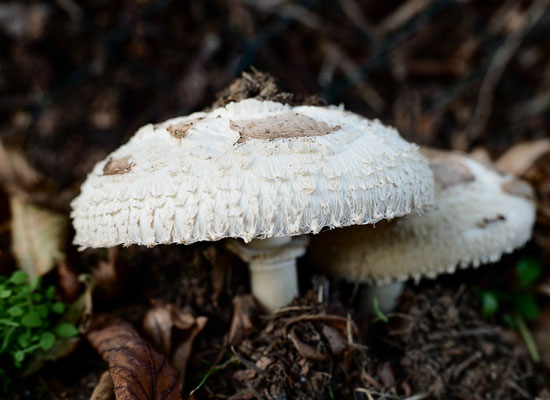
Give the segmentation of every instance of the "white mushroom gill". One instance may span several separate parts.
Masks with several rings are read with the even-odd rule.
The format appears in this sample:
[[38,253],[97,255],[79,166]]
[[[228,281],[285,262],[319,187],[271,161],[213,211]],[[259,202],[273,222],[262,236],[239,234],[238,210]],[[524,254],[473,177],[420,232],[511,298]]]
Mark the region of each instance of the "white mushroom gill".
[[[172,243],[188,244],[199,241],[214,241],[226,238],[243,239],[239,248],[251,249],[243,244],[256,239],[281,238],[319,232],[322,228],[366,224],[403,215],[433,204],[433,177],[426,160],[415,145],[405,142],[394,129],[335,107],[291,106],[274,102],[249,99],[204,113],[198,113],[143,127],[124,145],[96,165],[82,186],[81,194],[72,202],[72,216],[76,234],[74,242],[82,248],[137,244],[149,246]],[[253,288],[254,294],[271,309],[286,304],[297,292],[295,273],[282,271],[280,278],[275,272],[264,281],[290,280],[288,293],[273,302],[268,290]],[[281,253],[271,241],[266,251],[260,249],[237,251],[244,259],[257,266],[259,260],[268,260],[267,254],[280,259]],[[303,251],[288,252],[287,269]],[[293,241],[282,246],[300,247],[305,248],[303,241]],[[118,167],[111,173],[105,173],[109,163]],[[252,270],[252,281],[258,280]]]

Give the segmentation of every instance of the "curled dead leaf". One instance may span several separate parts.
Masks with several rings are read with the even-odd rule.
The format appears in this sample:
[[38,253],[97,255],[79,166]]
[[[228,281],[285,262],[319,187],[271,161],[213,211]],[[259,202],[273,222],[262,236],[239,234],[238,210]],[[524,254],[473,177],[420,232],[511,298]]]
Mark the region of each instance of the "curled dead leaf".
[[143,330],[152,341],[156,349],[163,354],[168,356],[170,353],[172,342],[172,332],[173,324],[171,312],[171,305],[162,304],[154,307],[147,312],[144,318],[143,325]]
[[[193,343],[198,334],[202,331],[208,320],[206,317],[194,317],[192,313],[182,308],[177,307],[171,304],[158,304],[146,313],[143,324],[143,328],[147,335],[152,341],[156,349],[169,358],[173,367],[184,377],[187,364],[192,352]],[[174,337],[180,338],[175,344]],[[176,336],[175,331],[178,331]]]
[[114,388],[114,384],[109,371],[105,371],[101,376],[96,387],[94,389],[90,398],[90,400],[111,400],[115,399]]
[[23,153],[15,149],[7,147],[0,140],[0,184],[9,192],[16,187],[20,189],[24,188],[28,189],[36,186],[43,178],[29,163]]
[[32,167],[23,153],[16,149],[6,146],[0,140],[0,185],[10,197],[17,196],[29,203],[45,206],[49,208],[64,212],[70,209],[69,204],[75,194],[72,188],[61,191],[53,181],[45,177]]
[[20,268],[27,272],[30,278],[43,275],[50,271],[58,262],[64,259],[65,240],[68,227],[68,218],[64,215],[39,207],[32,205],[19,196],[11,196],[10,203],[12,218],[11,226],[12,230],[12,243],[14,255]]
[[172,365],[179,371],[182,376],[185,376],[187,364],[192,352],[192,346],[194,341],[197,336],[204,328],[208,320],[206,317],[197,317],[194,326],[190,332],[185,340],[181,342],[175,350],[171,360]]
[[117,400],[181,400],[181,384],[182,380],[178,373],[170,366],[165,357],[156,352],[150,344],[141,338],[135,330],[127,323],[120,321],[114,321],[108,327],[88,333],[87,338],[92,345],[109,365],[109,371],[114,383],[114,390]]
[[311,360],[324,362],[329,360],[328,355],[314,348],[308,344],[302,341],[298,336],[294,327],[290,333],[290,339],[300,355],[305,358]]
[[327,340],[331,348],[332,353],[336,356],[340,356],[348,347],[348,343],[344,335],[338,330],[328,325],[324,325],[322,331],[323,334]]
[[239,343],[254,329],[253,318],[259,311],[258,306],[253,296],[249,294],[250,295],[239,295],[234,297],[233,302],[233,307],[234,307],[232,320],[229,333],[226,339],[226,345],[234,345]]
[[526,173],[529,168],[533,165],[536,160],[546,153],[550,152],[550,139],[542,139],[536,141],[521,143],[511,148],[498,159],[495,163],[496,167],[500,170],[517,176],[521,176]]

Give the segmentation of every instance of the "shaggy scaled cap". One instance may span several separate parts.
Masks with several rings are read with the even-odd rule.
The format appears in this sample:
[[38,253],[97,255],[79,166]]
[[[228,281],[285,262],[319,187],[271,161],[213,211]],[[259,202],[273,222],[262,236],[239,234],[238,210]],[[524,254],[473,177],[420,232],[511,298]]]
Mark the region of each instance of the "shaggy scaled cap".
[[458,268],[498,261],[504,253],[509,253],[525,244],[530,239],[535,218],[535,208],[532,189],[528,184],[509,175],[503,175],[490,167],[461,154],[422,149],[423,153],[429,158],[434,175],[439,198],[435,209],[428,211],[423,215],[410,215],[388,223],[382,223],[372,227],[351,227],[323,233],[313,238],[310,247],[310,252],[318,267],[331,274],[351,280],[383,284],[413,278],[417,281],[423,277],[433,278],[442,273],[452,273]]
[[276,102],[247,99],[204,113],[198,113],[143,127],[124,145],[96,165],[81,188],[81,193],[72,203],[72,216],[76,234],[74,242],[82,248],[137,244],[152,246],[163,243],[192,243],[198,241],[213,241],[228,237],[241,238],[247,241],[258,238],[280,237],[319,232],[322,228],[374,223],[382,219],[400,216],[433,203],[433,177],[426,160],[419,152],[416,146],[404,141],[394,129],[335,107],[299,106],[294,107]]

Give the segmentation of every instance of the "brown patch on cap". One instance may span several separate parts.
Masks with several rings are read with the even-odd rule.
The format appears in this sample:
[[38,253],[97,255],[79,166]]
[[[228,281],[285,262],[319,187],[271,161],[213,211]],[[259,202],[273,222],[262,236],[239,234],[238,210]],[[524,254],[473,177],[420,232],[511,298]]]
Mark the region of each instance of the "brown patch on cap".
[[204,118],[200,118],[195,121],[189,121],[178,123],[180,124],[172,125],[168,126],[167,129],[172,136],[179,139],[184,138],[189,130],[194,124],[195,122],[200,120]]
[[531,200],[535,200],[535,194],[533,188],[526,182],[522,180],[518,179],[514,179],[509,181],[502,184],[501,187],[502,191],[506,193]]
[[123,174],[131,171],[131,169],[135,164],[130,161],[130,155],[117,159],[110,158],[109,160],[105,165],[103,171],[103,175],[110,175]]
[[441,189],[445,189],[449,187],[474,181],[475,177],[467,166],[460,162],[459,160],[451,158],[436,158],[430,160],[430,167],[434,175],[434,179]]
[[492,224],[499,222],[503,222],[506,221],[506,216],[500,214],[493,218],[484,218],[476,223],[476,226],[480,228],[484,228],[489,225]]
[[322,136],[341,129],[340,125],[332,126],[315,120],[302,114],[294,112],[287,112],[287,113],[275,116],[266,117],[261,119],[232,121],[230,123],[230,128],[239,132],[240,137],[237,143],[241,143],[250,138],[259,139],[270,140],[282,138],[309,137]]

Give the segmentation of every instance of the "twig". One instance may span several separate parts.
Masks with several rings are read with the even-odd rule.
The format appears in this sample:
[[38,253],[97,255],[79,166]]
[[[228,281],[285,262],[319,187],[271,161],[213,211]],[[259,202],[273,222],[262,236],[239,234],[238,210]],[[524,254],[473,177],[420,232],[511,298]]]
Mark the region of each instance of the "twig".
[[458,0],[439,0],[435,1],[398,29],[390,34],[374,48],[372,53],[366,61],[358,68],[357,72],[351,80],[346,77],[335,83],[321,93],[321,96],[326,99],[328,103],[332,103],[337,98],[356,85],[360,81],[365,80],[370,73],[384,62],[385,58],[392,49],[422,28],[433,18],[449,6],[456,3]]
[[355,27],[359,30],[368,41],[373,41],[377,39],[377,35],[370,29],[368,27],[373,25],[367,18],[362,11],[360,6],[356,0],[338,0],[337,2],[346,15],[350,20]]
[[258,400],[265,400],[263,396],[247,381],[244,382],[247,387]]
[[458,338],[474,336],[492,336],[497,335],[501,333],[501,329],[497,327],[495,328],[481,328],[450,332],[438,332],[428,335],[428,340],[437,340],[449,338]]
[[423,9],[433,0],[408,0],[399,7],[389,15],[380,23],[376,27],[377,33],[381,34],[385,34],[398,28],[415,15],[419,13]]
[[537,346],[533,337],[523,318],[518,314],[514,315],[514,319],[518,326],[519,331],[524,341],[532,359],[536,364],[541,360],[540,355]]
[[406,398],[402,400],[421,400],[426,398],[429,397],[429,393],[420,393]]
[[267,377],[267,375],[266,371],[260,368],[250,361],[246,359],[242,356],[235,350],[234,346],[231,346],[231,350],[237,359],[239,361],[248,367],[261,375],[265,377]]
[[526,12],[526,17],[525,21],[521,27],[507,38],[504,42],[496,51],[493,57],[479,92],[476,108],[472,119],[467,129],[469,141],[476,140],[484,129],[490,116],[495,95],[495,90],[509,62],[520,46],[526,36],[542,17],[549,4],[549,0],[535,0]]
[[474,363],[482,358],[482,353],[478,351],[474,353],[467,358],[456,366],[456,368],[452,370],[452,378],[457,379],[462,372],[469,367]]

